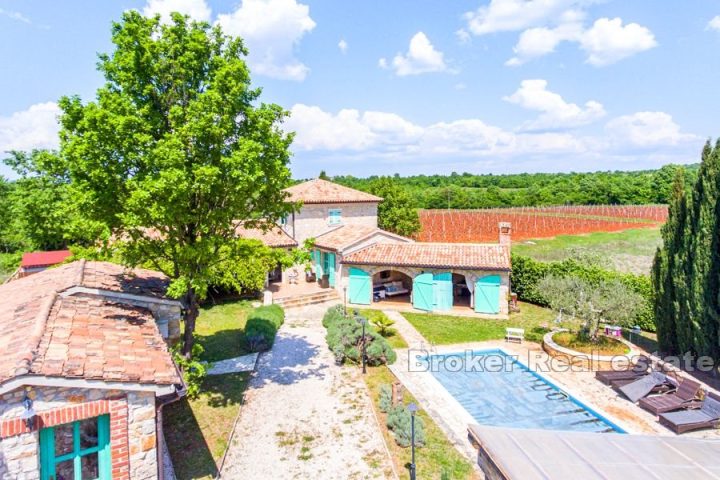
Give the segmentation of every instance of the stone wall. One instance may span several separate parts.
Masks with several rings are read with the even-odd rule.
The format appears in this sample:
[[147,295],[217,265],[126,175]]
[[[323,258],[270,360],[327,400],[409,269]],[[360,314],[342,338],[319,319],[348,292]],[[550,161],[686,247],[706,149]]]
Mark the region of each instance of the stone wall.
[[509,308],[508,304],[510,292],[510,279],[509,272],[505,271],[466,270],[448,269],[426,269],[406,267],[376,266],[367,266],[341,265],[341,274],[337,278],[341,279],[336,284],[336,288],[341,295],[344,287],[349,285],[349,268],[353,267],[362,269],[369,272],[375,283],[380,283],[379,278],[375,275],[386,270],[394,270],[405,274],[413,279],[421,273],[426,272],[435,273],[450,272],[454,274],[458,274],[470,279],[473,283],[478,279],[486,276],[495,275],[499,275],[501,279],[500,292],[500,300],[499,304],[500,310],[498,317],[506,317],[509,313]]
[[148,480],[157,478],[157,445],[155,427],[155,398],[152,392],[125,392],[117,390],[85,389],[52,387],[33,387],[27,392],[35,397],[33,407],[37,413],[35,429],[30,432],[19,418],[24,409],[22,402],[26,389],[21,388],[0,396],[0,479],[34,480],[39,478],[39,429],[62,424],[106,414],[110,414],[110,433],[113,480]]
[[[377,203],[346,203],[344,204],[313,204],[303,205],[300,211],[295,214],[294,221],[289,222],[284,228],[301,246],[306,239],[315,237],[341,225],[356,225],[377,227]],[[330,209],[341,209],[341,224],[329,225],[329,213]]]

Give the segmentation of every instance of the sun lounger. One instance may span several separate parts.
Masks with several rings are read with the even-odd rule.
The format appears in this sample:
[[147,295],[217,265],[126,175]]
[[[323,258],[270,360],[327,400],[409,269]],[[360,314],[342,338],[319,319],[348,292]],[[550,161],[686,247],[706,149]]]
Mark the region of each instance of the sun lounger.
[[661,386],[669,382],[668,378],[665,374],[658,372],[651,372],[651,373],[639,379],[621,386],[617,390],[634,403],[638,402],[642,398],[646,396],[659,386]]
[[650,396],[643,398],[639,400],[639,406],[644,409],[656,415],[677,410],[697,408],[701,407],[701,402],[697,398],[701,385],[693,380],[685,379],[679,385],[675,392],[662,395]]
[[646,375],[651,364],[651,360],[645,356],[640,356],[631,368],[624,370],[607,370],[597,371],[595,374],[596,379],[605,384],[610,385],[612,381],[621,380],[635,380]]
[[720,423],[720,397],[709,392],[703,401],[700,409],[686,410],[664,413],[659,416],[659,420],[661,424],[667,427],[677,434],[681,434],[690,431],[707,428],[716,428]]

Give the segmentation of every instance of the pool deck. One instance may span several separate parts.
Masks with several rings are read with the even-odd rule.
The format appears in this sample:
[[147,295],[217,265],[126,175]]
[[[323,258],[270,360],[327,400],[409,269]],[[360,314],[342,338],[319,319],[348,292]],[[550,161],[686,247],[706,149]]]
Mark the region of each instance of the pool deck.
[[[409,322],[394,318],[396,325],[401,334],[412,339],[409,343],[410,349],[424,349],[425,354],[439,354],[468,351],[500,349],[511,355],[516,355],[519,361],[548,379],[576,399],[610,420],[630,434],[676,436],[672,432],[659,424],[653,415],[621,397],[611,388],[596,380],[592,371],[573,371],[568,368],[563,371],[552,371],[552,367],[565,366],[560,362],[548,356],[537,343],[525,342],[521,344],[498,341],[478,342],[438,346],[431,346]],[[396,351],[398,355],[397,361],[389,368],[446,434],[457,449],[477,464],[477,453],[468,439],[468,426],[477,422],[447,391],[429,371],[414,371],[410,366],[410,352],[417,356],[418,350],[401,349]],[[720,440],[720,430],[706,430],[683,434],[682,437]]]

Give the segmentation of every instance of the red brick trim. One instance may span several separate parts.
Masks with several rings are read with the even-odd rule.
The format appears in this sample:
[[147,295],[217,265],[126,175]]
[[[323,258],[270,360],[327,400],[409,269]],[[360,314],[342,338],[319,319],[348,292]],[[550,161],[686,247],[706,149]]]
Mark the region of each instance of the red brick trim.
[[[128,413],[127,398],[125,396],[114,398],[75,404],[39,413],[35,419],[34,430],[72,422],[110,413],[110,434],[112,469],[112,479],[117,480],[129,480],[128,423]],[[16,435],[32,432],[26,426],[24,421],[19,418],[0,420],[0,439],[8,438]]]

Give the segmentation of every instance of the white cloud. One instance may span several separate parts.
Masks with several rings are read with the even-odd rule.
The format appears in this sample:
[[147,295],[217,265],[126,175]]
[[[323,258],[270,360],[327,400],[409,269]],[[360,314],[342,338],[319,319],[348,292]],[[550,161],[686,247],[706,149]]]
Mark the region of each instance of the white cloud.
[[677,146],[684,143],[701,140],[698,136],[681,132],[679,125],[674,122],[671,115],[663,112],[654,112],[646,111],[618,117],[608,122],[605,129],[614,144],[626,147],[629,146],[643,148],[666,147]]
[[505,65],[512,66],[517,66],[522,64],[531,59],[539,57],[554,52],[558,44],[563,41],[567,41],[578,40],[582,34],[582,24],[575,22],[570,22],[551,29],[544,27],[539,27],[528,29],[522,32],[516,45],[514,51],[516,56],[507,61]]
[[656,47],[657,43],[653,34],[650,30],[636,23],[630,23],[624,26],[620,18],[609,19],[604,17],[596,20],[592,27],[584,32],[580,41],[581,47],[589,54],[587,62],[598,67],[610,64],[638,53]]
[[716,15],[708,24],[706,28],[720,31],[720,15]]
[[[441,72],[447,70],[443,53],[435,49],[426,35],[422,32],[418,32],[411,38],[408,52],[404,55],[399,53],[392,59],[392,67],[398,76],[414,75],[433,72]],[[382,68],[388,68],[388,62],[385,58],[381,58],[378,65]]]
[[191,18],[197,21],[204,21],[209,22],[211,19],[211,10],[205,0],[148,0],[147,4],[143,9],[143,15],[149,17],[159,14],[163,22],[169,22],[171,12],[178,12]]
[[491,0],[489,4],[465,14],[468,30],[475,35],[481,35],[504,31],[517,31],[532,27],[546,24],[550,20],[556,18],[568,10],[591,2],[579,0]]
[[561,95],[547,90],[547,81],[542,79],[523,80],[517,91],[502,99],[527,109],[542,112],[537,119],[526,122],[521,126],[521,130],[542,130],[577,127],[588,124],[606,115],[603,105],[596,101],[591,100],[586,102],[583,107],[565,101]]
[[33,104],[27,110],[16,112],[8,116],[0,116],[0,155],[7,151],[14,150],[30,150],[36,148],[58,148],[58,134],[59,128],[57,120],[60,110],[56,103],[52,102]]
[[13,20],[19,21],[23,23],[30,24],[32,23],[30,19],[25,16],[21,13],[16,11],[10,11],[0,8],[0,15],[7,17]]
[[471,39],[471,37],[470,33],[466,30],[462,28],[456,31],[455,34],[460,44],[466,44],[470,43]]
[[338,47],[343,54],[345,54],[348,48],[348,43],[343,39],[341,39],[338,44]]
[[309,7],[294,0],[243,0],[242,4],[232,13],[218,15],[217,21],[226,33],[243,37],[250,52],[249,63],[254,73],[276,78],[303,81],[310,69],[294,57],[294,50],[304,35],[313,30],[317,23],[309,15]]

